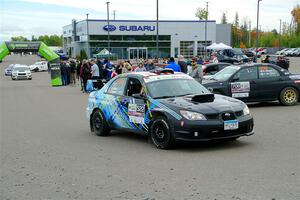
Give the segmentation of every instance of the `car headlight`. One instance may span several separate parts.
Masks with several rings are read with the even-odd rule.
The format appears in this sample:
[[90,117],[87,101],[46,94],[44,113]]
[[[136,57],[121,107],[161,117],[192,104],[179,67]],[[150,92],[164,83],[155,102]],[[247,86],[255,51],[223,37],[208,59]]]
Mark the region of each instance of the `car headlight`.
[[207,120],[205,116],[203,114],[195,112],[183,110],[180,110],[181,115],[185,118],[189,120]]
[[249,115],[250,113],[250,111],[247,105],[246,105],[243,110],[243,115]]

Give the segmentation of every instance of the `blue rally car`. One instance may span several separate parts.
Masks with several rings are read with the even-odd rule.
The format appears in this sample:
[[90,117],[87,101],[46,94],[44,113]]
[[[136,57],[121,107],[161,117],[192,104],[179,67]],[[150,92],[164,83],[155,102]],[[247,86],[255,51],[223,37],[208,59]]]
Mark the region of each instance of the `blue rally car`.
[[149,135],[157,148],[165,149],[170,147],[178,140],[192,141],[225,140],[234,140],[242,136],[249,136],[253,134],[253,119],[246,104],[239,100],[221,95],[213,94],[203,86],[188,75],[181,73],[175,73],[171,70],[158,70],[151,72],[131,73],[119,75],[111,80],[100,90],[92,92],[89,97],[86,112],[87,118],[89,119],[91,131],[101,136],[109,135],[110,130],[114,129],[134,132],[145,135]]

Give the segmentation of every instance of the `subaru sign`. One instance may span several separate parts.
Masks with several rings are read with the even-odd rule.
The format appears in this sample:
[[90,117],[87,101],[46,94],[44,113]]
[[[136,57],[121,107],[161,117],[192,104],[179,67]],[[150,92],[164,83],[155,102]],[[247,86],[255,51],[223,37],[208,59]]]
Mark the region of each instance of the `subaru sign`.
[[102,28],[106,31],[115,31],[116,29],[117,28],[113,25],[106,25]]
[[[155,26],[140,26],[132,25],[130,26],[122,25],[118,27],[118,30],[121,31],[155,31]],[[103,28],[103,30],[108,31],[115,31],[117,29],[116,26],[112,25],[105,25]]]

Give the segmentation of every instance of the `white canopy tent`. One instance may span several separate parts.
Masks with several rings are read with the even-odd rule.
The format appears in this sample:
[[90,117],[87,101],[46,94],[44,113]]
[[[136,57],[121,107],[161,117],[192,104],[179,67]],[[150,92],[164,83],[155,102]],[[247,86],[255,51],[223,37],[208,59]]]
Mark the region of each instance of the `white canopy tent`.
[[218,50],[232,49],[232,47],[227,45],[223,43],[214,43],[209,46],[207,46],[207,49],[219,51]]

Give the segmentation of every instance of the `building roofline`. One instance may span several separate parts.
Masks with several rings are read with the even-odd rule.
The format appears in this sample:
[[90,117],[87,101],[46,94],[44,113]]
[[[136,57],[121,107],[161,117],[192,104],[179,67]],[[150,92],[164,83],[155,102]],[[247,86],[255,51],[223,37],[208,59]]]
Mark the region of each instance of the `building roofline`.
[[[193,23],[198,22],[205,22],[206,20],[159,20],[159,22],[173,22],[177,23],[184,22],[189,22]],[[110,20],[110,22],[156,22],[156,20]],[[92,22],[92,21],[99,22],[105,22],[108,20],[104,19],[88,19],[88,21]],[[87,21],[86,19],[78,21],[75,23],[84,22],[82,21]],[[208,20],[206,21],[208,22],[216,22],[216,20]],[[67,24],[66,26],[68,26]]]

